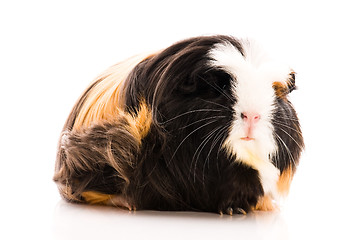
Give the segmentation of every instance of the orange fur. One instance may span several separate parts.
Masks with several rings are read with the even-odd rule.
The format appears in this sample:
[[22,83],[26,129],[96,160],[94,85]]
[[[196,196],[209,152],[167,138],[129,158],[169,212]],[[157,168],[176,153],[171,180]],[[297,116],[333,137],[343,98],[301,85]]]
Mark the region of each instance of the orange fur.
[[253,210],[260,211],[271,211],[275,210],[275,206],[272,201],[272,198],[266,195],[266,196],[261,197],[258,201],[257,204]]
[[152,120],[152,116],[151,111],[147,106],[148,105],[144,102],[146,101],[141,101],[139,110],[136,115],[136,116],[133,117],[134,125],[137,130],[137,131],[141,140],[143,138],[148,134]]
[[280,194],[285,196],[288,195],[290,187],[293,177],[294,173],[291,167],[288,167],[290,168],[285,169],[281,175],[280,176],[277,185],[278,190]]
[[[285,169],[279,177],[277,184],[277,189],[280,195],[284,197],[288,195],[290,187],[294,174],[292,167],[287,167],[289,168]],[[253,210],[264,211],[271,211],[276,209],[276,207],[272,200],[272,198],[266,195],[262,197],[258,200],[257,204]]]
[[273,85],[273,87],[275,91],[276,96],[280,98],[285,98],[287,94],[287,85],[286,87],[285,83],[279,82],[274,82]]
[[285,99],[289,90],[288,89],[291,84],[291,75],[295,75],[296,73],[293,71],[291,71],[289,77],[286,81],[287,82],[273,82],[273,87],[275,91],[276,96],[280,98]]
[[135,114],[130,114],[122,112],[118,113],[122,115],[127,119],[130,126],[129,130],[130,130],[133,136],[138,142],[140,144],[141,144],[141,140],[148,134],[152,120],[152,114],[145,101],[141,101],[140,103],[138,112],[134,113]]
[[75,120],[74,129],[78,130],[84,127],[87,127],[102,120],[111,120],[119,114],[119,112],[123,110],[124,100],[122,94],[123,85],[131,70],[141,61],[150,56],[147,54],[146,56],[142,55],[135,56],[127,60],[117,64],[111,67],[98,77],[92,84],[97,83],[88,91],[86,99]]
[[105,194],[93,191],[86,191],[81,194],[85,201],[87,203],[95,205],[100,205],[115,206],[125,208],[131,210],[135,210],[135,207],[131,207],[121,196],[117,195],[115,195]]
[[86,191],[88,192],[84,192],[81,194],[85,201],[88,203],[92,204],[107,205],[109,201],[113,196],[113,195],[98,193],[100,192],[90,191]]

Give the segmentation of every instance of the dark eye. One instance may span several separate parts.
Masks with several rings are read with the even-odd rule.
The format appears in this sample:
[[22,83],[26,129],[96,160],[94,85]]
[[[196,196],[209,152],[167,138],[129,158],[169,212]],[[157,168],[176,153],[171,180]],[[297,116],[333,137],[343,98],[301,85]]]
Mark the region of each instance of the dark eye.
[[204,98],[217,98],[222,96],[230,98],[231,92],[230,94],[231,88],[231,82],[232,78],[229,74],[221,70],[217,69],[208,69],[200,73],[195,74],[187,77],[178,87],[178,92],[184,95],[201,97]]
[[215,73],[216,81],[215,83],[217,87],[218,87],[222,90],[228,90],[230,88],[231,78],[227,73],[221,72],[216,74]]
[[211,71],[202,78],[205,83],[206,84],[208,89],[209,89],[208,92],[213,92],[214,96],[214,97],[223,95],[227,94],[230,89],[231,82],[231,78],[230,75],[225,72],[221,70],[214,70],[212,71]]

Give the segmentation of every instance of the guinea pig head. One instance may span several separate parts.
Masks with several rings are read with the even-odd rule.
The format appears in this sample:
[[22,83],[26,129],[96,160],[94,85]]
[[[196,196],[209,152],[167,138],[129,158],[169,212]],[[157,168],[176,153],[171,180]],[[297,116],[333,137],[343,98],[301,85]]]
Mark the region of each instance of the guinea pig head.
[[210,51],[211,65],[228,73],[231,78],[231,94],[235,100],[232,106],[233,112],[233,119],[228,131],[228,135],[222,146],[232,155],[236,156],[236,161],[243,162],[259,171],[265,192],[278,192],[272,184],[266,185],[278,180],[281,173],[286,169],[295,170],[301,152],[304,146],[302,134],[296,112],[288,99],[288,94],[295,89],[295,74],[288,66],[272,61],[265,53],[258,44],[252,41],[242,41],[243,55],[232,44],[218,44]]
[[128,84],[133,91],[127,105],[131,106],[141,98],[145,98],[146,102],[151,106],[154,126],[166,133],[167,138],[166,143],[169,153],[164,153],[166,159],[170,162],[180,159],[192,159],[190,168],[196,168],[197,161],[202,158],[209,164],[216,164],[219,157],[230,158],[236,162],[243,163],[259,171],[265,192],[275,192],[276,183],[282,171],[289,168],[295,169],[303,146],[303,140],[296,112],[288,99],[288,95],[295,87],[295,73],[287,66],[273,62],[255,42],[247,40],[237,40],[230,37],[221,36],[216,38],[212,37],[202,37],[180,42],[169,47],[153,57],[145,60],[138,66],[140,75],[135,78],[136,68],[131,79],[135,82]]

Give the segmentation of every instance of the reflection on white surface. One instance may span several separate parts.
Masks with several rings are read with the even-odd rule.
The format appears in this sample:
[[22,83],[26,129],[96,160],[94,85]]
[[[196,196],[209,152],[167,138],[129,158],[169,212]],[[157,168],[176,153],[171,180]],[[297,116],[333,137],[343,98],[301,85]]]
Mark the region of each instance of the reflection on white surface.
[[61,200],[56,207],[54,214],[54,235],[56,239],[104,239],[118,237],[124,239],[202,239],[205,237],[212,239],[223,239],[229,237],[240,239],[277,239],[279,240],[288,239],[288,233],[287,226],[280,213],[278,212],[269,213],[265,212],[259,212],[246,215],[236,215],[232,216],[209,213],[185,212],[131,211],[110,207],[94,206],[75,204],[71,204]]

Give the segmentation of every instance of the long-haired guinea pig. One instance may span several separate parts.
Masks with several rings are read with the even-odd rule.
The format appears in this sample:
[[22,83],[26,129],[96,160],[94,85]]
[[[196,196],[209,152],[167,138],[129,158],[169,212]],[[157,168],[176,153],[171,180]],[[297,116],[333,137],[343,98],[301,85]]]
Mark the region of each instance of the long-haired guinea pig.
[[111,67],[91,83],[76,103],[67,120],[60,138],[54,179],[62,196],[68,201],[93,204],[112,205],[132,210],[137,209],[216,212],[230,214],[261,210],[271,210],[276,207],[275,202],[288,193],[304,145],[298,117],[287,95],[295,89],[295,73],[287,66],[274,63],[254,41],[237,39],[227,36],[202,36],[181,41],[161,51],[143,56],[136,56]]

